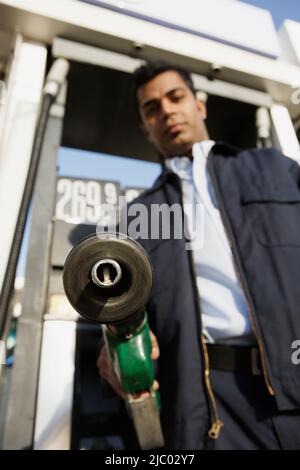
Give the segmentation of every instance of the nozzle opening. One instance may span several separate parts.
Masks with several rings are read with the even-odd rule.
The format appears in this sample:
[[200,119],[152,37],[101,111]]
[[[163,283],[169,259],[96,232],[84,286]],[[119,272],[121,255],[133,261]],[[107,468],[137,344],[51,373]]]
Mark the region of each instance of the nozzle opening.
[[102,288],[108,289],[114,287],[118,284],[121,279],[122,275],[122,271],[121,267],[117,261],[110,259],[104,259],[97,262],[93,267],[91,272],[91,276],[94,283],[98,286]]

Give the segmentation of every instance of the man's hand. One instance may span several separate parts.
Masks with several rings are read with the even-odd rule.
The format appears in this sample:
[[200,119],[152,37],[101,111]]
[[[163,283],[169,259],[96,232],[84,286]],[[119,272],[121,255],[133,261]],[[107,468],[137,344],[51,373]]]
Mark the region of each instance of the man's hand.
[[[113,369],[112,363],[109,356],[105,344],[101,349],[99,356],[97,360],[96,364],[98,368],[100,376],[108,382],[118,395],[124,399],[126,399],[126,393],[123,389],[120,383],[118,378]],[[151,359],[156,360],[158,359],[160,353],[158,344],[156,336],[150,331],[150,334],[152,345]],[[155,380],[153,384],[154,390],[158,390],[159,386],[158,382]],[[148,396],[149,392],[141,392],[138,397]]]

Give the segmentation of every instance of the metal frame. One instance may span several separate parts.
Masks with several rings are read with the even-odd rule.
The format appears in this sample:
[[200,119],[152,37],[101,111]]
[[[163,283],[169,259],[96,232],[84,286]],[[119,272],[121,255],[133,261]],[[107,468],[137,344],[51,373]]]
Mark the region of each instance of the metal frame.
[[295,160],[300,164],[300,146],[295,129],[288,110],[286,107],[280,104],[275,104],[271,107],[270,111],[272,127],[272,135],[274,143],[282,152],[285,155]]
[[15,350],[15,362],[11,371],[11,380],[8,405],[3,436],[2,449],[32,449],[33,441],[38,384],[41,346],[43,325],[43,319],[47,297],[47,289],[49,273],[50,244],[51,240],[51,221],[56,193],[56,173],[57,151],[60,143],[62,127],[62,116],[53,115],[56,108],[52,109],[47,126],[32,204],[32,217],[25,280],[25,287],[23,292],[22,311],[18,324],[17,335],[17,342]]
[[285,91],[289,92],[292,80],[300,78],[300,68],[280,60],[274,60],[231,46],[212,40],[152,23],[103,8],[73,1],[71,9],[69,0],[55,0],[41,2],[40,0],[2,0],[0,6],[2,13],[0,20],[0,26],[8,28],[17,23],[26,36],[49,43],[58,35],[68,38],[77,38],[86,43],[144,58],[165,57],[187,66],[190,62],[196,72],[207,73],[213,63],[219,64],[222,68],[220,77],[226,81],[253,87],[261,90],[272,91],[273,98],[281,101]]
[[[131,57],[127,55],[80,43],[57,37],[53,39],[52,48],[52,55],[55,57],[62,57],[82,63],[86,63],[109,68],[129,73],[133,73],[133,71],[145,61],[141,59]],[[225,82],[218,79],[210,80],[201,75],[193,73],[192,75],[196,88],[204,92],[241,101],[259,106],[271,107],[273,101],[270,95],[267,93],[232,83]]]
[[60,320],[53,321],[47,320],[44,324],[42,343],[41,361],[38,388],[38,396],[34,438],[34,450],[69,450],[71,443],[71,435],[75,362],[76,332],[76,321]]
[[0,244],[2,252],[0,263],[0,290],[5,275],[8,258],[14,234],[25,183],[28,171],[34,136],[35,125],[38,114],[38,109],[45,73],[47,52],[45,46],[24,41],[21,36],[17,35],[14,47],[14,53],[10,73],[8,77],[4,121],[0,145],[0,212],[5,222],[5,230],[0,231]]

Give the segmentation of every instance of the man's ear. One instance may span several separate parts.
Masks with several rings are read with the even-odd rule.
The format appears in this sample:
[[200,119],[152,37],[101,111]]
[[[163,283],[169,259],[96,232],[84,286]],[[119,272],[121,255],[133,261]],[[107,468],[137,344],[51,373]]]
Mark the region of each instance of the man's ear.
[[197,107],[201,115],[201,117],[204,121],[207,117],[207,111],[205,102],[203,100],[197,99]]

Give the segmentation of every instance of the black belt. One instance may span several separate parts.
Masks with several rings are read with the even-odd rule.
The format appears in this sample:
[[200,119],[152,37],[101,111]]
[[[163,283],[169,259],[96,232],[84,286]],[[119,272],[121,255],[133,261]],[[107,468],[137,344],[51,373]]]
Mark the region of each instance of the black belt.
[[209,366],[211,369],[256,375],[262,375],[262,369],[258,347],[242,346],[235,346],[213,343],[206,343],[209,359]]

